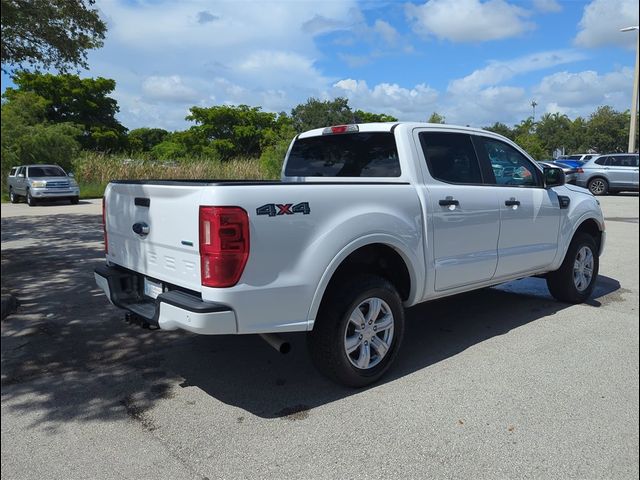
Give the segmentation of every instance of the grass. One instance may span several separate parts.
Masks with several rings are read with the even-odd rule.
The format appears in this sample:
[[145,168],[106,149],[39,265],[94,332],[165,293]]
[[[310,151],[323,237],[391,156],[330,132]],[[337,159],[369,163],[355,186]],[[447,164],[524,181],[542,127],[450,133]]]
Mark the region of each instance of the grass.
[[[112,180],[176,179],[245,179],[250,180],[273,179],[261,166],[257,159],[249,159],[239,158],[222,162],[205,158],[192,158],[174,162],[164,162],[142,158],[131,159],[120,155],[112,155],[90,152],[84,152],[81,156],[73,161],[73,171],[80,188],[80,198],[85,199],[102,197],[107,184]],[[2,190],[1,199],[3,203],[9,201],[7,188]]]
[[268,179],[267,174],[262,170],[258,161],[254,159],[234,159],[222,162],[203,158],[188,159],[177,162],[164,162],[145,159],[131,159],[117,156],[94,153],[88,153],[73,162],[73,168],[76,178],[81,185],[105,185],[112,180],[165,179]]

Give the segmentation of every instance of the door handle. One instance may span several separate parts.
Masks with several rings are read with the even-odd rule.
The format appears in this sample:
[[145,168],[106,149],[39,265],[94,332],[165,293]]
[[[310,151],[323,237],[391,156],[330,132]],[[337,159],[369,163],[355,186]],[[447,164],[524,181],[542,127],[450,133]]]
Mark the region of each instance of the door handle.
[[448,198],[439,200],[439,205],[442,206],[457,206],[459,205],[459,201],[454,199],[451,197],[446,197]]
[[521,202],[517,200],[514,198],[510,199],[505,201],[505,206],[520,206]]

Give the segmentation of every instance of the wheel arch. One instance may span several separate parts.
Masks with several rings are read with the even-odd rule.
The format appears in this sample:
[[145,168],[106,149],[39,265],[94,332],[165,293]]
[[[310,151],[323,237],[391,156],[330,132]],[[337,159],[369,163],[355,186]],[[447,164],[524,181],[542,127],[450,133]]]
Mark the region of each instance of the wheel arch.
[[598,252],[600,252],[602,244],[602,236],[604,228],[601,228],[600,224],[593,218],[587,218],[580,223],[573,233],[572,239],[579,233],[586,233],[593,237],[596,242]]
[[422,292],[418,292],[418,285],[424,285],[424,272],[415,269],[415,265],[419,265],[418,260],[408,253],[408,249],[403,246],[393,237],[385,235],[372,235],[352,242],[336,255],[327,267],[316,289],[308,314],[308,330],[312,329],[323,299],[334,283],[346,275],[357,273],[371,273],[378,274],[392,283],[397,288],[401,298],[405,304],[414,304],[415,300]]

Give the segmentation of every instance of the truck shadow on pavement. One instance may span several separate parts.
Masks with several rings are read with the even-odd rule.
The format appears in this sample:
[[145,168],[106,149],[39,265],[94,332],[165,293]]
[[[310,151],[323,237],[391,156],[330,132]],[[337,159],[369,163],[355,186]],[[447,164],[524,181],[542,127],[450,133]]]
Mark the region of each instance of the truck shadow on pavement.
[[[20,414],[34,413],[33,426],[55,432],[64,422],[132,418],[150,431],[155,428],[147,413],[157,404],[197,388],[219,401],[263,418],[304,419],[310,410],[362,391],[340,387],[325,379],[314,369],[307,354],[304,334],[287,335],[293,346],[291,354],[280,355],[257,336],[198,336],[183,332],[148,331],[124,322],[122,312],[109,304],[94,282],[92,269],[103,262],[102,227],[98,215],[52,215],[45,217],[2,218],[2,285],[17,293],[21,308],[2,322],[2,400],[4,412]],[[392,382],[451,357],[483,341],[553,315],[570,306],[554,301],[548,293],[544,280],[532,278],[424,304],[408,310],[404,343],[396,363],[381,383]],[[600,275],[591,305],[595,308],[615,300],[622,290],[616,280]]]

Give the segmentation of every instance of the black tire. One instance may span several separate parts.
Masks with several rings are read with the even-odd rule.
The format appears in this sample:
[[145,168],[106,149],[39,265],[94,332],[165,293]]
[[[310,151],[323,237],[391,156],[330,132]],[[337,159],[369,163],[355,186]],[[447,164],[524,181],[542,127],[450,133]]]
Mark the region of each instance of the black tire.
[[[547,285],[552,296],[560,301],[570,303],[581,303],[588,299],[592,293],[595,286],[599,270],[599,261],[597,245],[595,239],[590,235],[585,233],[579,232],[573,238],[561,267],[557,270],[547,274]],[[576,285],[574,278],[574,265],[577,260],[578,255],[585,247],[589,249],[593,257],[593,264],[592,273],[590,281],[586,287],[579,289]]]
[[609,184],[607,180],[601,177],[597,177],[590,179],[587,186],[589,190],[592,194],[597,196],[602,195],[606,195],[609,190]]
[[12,188],[10,188],[9,195],[10,203],[14,204],[17,203],[18,203],[18,196],[14,193]]
[[29,207],[32,207],[36,205],[36,201],[31,195],[31,194],[29,190],[27,190],[26,201]]
[[79,197],[73,197],[70,199],[70,203],[74,205],[79,203]]
[[[338,282],[325,295],[313,329],[306,338],[312,361],[319,371],[335,382],[351,387],[364,387],[377,381],[386,372],[397,356],[404,332],[404,309],[398,292],[390,282],[378,276],[361,274]],[[345,345],[348,331],[355,326],[350,323],[349,316],[358,309],[362,312],[361,305],[374,299],[383,300],[383,306],[379,311],[382,316],[377,316],[368,332],[364,332],[365,338],[370,338],[370,345],[374,345],[373,336],[378,336],[378,346],[381,338],[387,338],[389,345],[386,353],[380,355],[377,348],[367,347],[371,355],[372,366],[366,369],[358,368],[351,362],[356,360],[347,354]],[[371,331],[379,319],[388,318],[388,313],[391,313],[393,328],[375,333]],[[352,354],[360,351],[369,343],[362,339],[359,347]],[[388,330],[392,338],[386,337]]]

